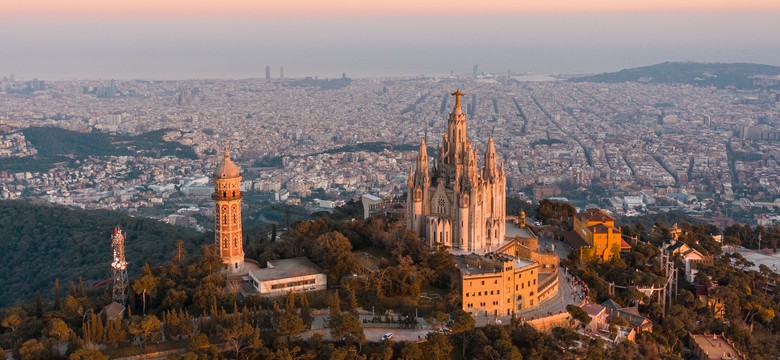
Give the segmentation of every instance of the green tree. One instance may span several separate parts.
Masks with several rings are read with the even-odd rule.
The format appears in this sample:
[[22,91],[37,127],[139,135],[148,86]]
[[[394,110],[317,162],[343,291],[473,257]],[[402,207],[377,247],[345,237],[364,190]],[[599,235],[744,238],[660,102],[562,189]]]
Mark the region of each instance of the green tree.
[[302,318],[295,313],[295,293],[291,292],[287,292],[284,311],[281,311],[276,303],[274,303],[278,323],[276,330],[277,336],[285,336],[289,344],[292,336],[301,333],[305,328],[305,326]]
[[566,307],[566,311],[576,320],[580,322],[585,325],[589,324],[592,319],[583,309],[578,306],[569,303]]
[[153,341],[159,337],[161,328],[161,322],[155,315],[150,315],[140,319],[136,319],[131,324],[130,329],[130,333],[139,337],[141,343],[141,347],[145,348],[148,341]]
[[153,275],[150,267],[147,262],[144,267],[143,274],[140,278],[133,283],[133,290],[138,294],[142,294],[143,306],[143,314],[145,317],[146,303],[146,295],[155,292],[159,283],[159,279]]
[[68,326],[62,319],[58,318],[52,318],[49,324],[48,335],[53,338],[54,338],[60,342],[66,341],[70,336],[72,330]]
[[110,358],[96,349],[78,349],[69,355],[69,360],[107,360]]
[[250,324],[243,322],[235,326],[226,327],[222,329],[221,334],[227,344],[233,351],[237,359],[241,358],[242,351],[249,348],[259,348],[263,346],[258,333]]
[[471,332],[475,327],[475,321],[471,314],[461,309],[456,309],[451,316],[449,327],[452,332],[456,334],[461,334],[462,343],[461,344],[462,351],[461,358],[465,358],[468,338]]
[[361,322],[356,316],[350,313],[341,313],[330,317],[331,336],[336,339],[343,339],[347,341],[361,344],[365,342],[365,336]]
[[436,360],[441,360],[450,359],[453,347],[446,336],[442,333],[438,332],[431,332],[426,335],[427,342],[423,344],[422,352],[425,359]]
[[40,342],[36,339],[27,339],[22,345],[19,350],[20,355],[22,360],[46,360],[51,358],[51,355],[44,344]]

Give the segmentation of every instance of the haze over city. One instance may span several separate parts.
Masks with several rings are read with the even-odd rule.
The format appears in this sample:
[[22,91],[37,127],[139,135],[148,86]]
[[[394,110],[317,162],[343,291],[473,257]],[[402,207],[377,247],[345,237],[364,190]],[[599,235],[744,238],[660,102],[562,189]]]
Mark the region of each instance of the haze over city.
[[780,43],[775,35],[780,33],[780,4],[772,1],[645,1],[629,2],[533,1],[527,2],[493,1],[485,4],[462,1],[433,1],[422,3],[399,1],[378,4],[355,1],[298,1],[281,3],[266,1],[171,1],[160,4],[149,1],[33,1],[0,3],[0,72],[22,78],[71,79],[166,79],[262,77],[265,65],[272,65],[275,73],[284,65],[287,77],[340,77],[343,71],[353,78],[387,76],[445,75],[470,72],[472,64],[479,64],[481,71],[579,74],[612,71],[666,61],[747,62],[780,65]]

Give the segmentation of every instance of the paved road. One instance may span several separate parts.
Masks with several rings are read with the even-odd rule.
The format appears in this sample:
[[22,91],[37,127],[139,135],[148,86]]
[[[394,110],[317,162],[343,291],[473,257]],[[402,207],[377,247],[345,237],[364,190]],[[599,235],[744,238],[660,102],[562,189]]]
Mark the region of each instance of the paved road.
[[[425,338],[426,336],[431,330],[409,329],[374,328],[373,328],[364,328],[364,333],[368,342],[379,342],[384,334],[389,332],[393,333],[392,341],[417,341]],[[302,333],[300,337],[308,338],[317,333],[321,334],[325,340],[335,340],[331,337],[329,329],[318,329],[316,330],[308,330]]]

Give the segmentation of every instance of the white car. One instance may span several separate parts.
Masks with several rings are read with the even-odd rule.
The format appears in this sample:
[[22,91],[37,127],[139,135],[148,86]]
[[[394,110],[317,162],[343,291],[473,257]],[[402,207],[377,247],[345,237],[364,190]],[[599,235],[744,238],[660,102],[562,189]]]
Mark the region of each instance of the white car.
[[386,333],[381,337],[380,341],[383,341],[391,339],[393,337],[393,333]]

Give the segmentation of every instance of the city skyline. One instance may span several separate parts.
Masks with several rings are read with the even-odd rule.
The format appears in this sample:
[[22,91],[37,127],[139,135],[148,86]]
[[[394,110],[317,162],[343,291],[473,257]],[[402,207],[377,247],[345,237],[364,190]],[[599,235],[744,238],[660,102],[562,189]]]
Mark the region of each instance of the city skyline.
[[462,1],[406,5],[410,2],[368,5],[348,1],[326,6],[306,0],[281,5],[233,0],[219,7],[206,2],[152,4],[148,2],[40,1],[0,4],[0,73],[25,78],[60,79],[130,79],[261,78],[266,64],[276,70],[284,65],[288,77],[317,76],[335,78],[345,72],[352,78],[366,77],[468,74],[475,63],[484,72],[504,73],[509,69],[516,73],[571,74],[606,72],[667,61],[750,62],[780,65],[780,54],[774,34],[780,32],[780,5],[767,1],[751,1],[731,5],[728,1],[702,2],[641,1],[628,4],[612,1],[582,4],[561,1],[515,4],[503,1],[476,6]]

